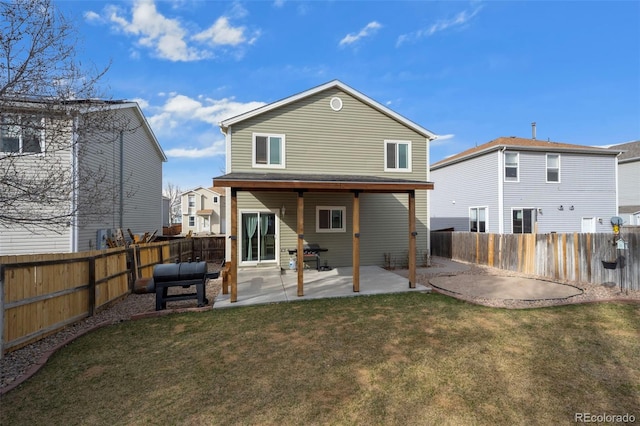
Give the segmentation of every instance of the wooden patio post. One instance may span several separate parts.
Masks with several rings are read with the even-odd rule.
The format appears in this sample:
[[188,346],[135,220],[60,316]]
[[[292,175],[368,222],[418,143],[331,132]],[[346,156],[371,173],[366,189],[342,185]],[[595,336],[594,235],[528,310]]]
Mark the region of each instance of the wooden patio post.
[[230,237],[231,241],[231,263],[229,271],[229,279],[231,287],[231,293],[230,302],[237,302],[237,280],[238,270],[237,247],[238,225],[237,202],[237,190],[231,188],[231,233]]
[[410,191],[408,199],[409,203],[409,255],[408,263],[409,273],[409,288],[415,288],[416,282],[416,234],[417,236],[415,217],[415,191]]
[[360,213],[359,192],[355,190],[353,201],[353,252],[352,254],[353,258],[352,262],[353,266],[353,292],[359,292],[359,283],[360,261],[360,246],[359,242],[360,232]]
[[303,273],[304,269],[304,204],[303,191],[298,191],[297,204],[297,233],[298,237],[297,244],[297,257],[296,261],[297,273],[297,295],[300,297],[304,295],[303,281],[304,277]]

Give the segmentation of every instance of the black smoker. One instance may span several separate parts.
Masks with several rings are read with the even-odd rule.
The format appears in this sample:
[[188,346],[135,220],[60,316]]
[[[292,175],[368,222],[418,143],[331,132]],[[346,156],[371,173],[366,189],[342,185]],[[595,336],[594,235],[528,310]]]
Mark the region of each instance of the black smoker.
[[[207,269],[207,262],[201,261],[195,262],[186,262],[171,264],[159,264],[154,267],[153,276],[156,294],[156,311],[166,309],[166,301],[172,301],[194,299],[198,300],[198,307],[204,306],[209,303],[205,295],[206,291]],[[186,288],[194,284],[196,288],[196,293],[185,293],[172,295],[168,295],[168,287],[180,286]]]

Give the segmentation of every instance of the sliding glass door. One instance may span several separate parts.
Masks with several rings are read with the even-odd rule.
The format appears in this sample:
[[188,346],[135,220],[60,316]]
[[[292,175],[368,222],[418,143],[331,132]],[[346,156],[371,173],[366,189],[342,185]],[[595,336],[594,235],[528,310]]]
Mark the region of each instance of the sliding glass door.
[[241,261],[256,263],[274,261],[276,260],[276,217],[274,213],[268,212],[247,212],[241,214],[241,224],[242,228],[241,241]]

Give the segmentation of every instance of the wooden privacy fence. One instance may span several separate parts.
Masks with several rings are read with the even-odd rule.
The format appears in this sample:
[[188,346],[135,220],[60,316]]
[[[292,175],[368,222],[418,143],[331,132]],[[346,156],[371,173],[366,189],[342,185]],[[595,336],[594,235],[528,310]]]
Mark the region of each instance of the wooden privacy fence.
[[[625,233],[621,236],[626,242],[626,250],[618,250],[612,233],[534,234],[497,234],[458,232],[432,232],[431,237],[431,255],[484,265],[511,271],[524,273],[561,281],[601,284],[611,282],[627,289],[640,290],[640,233]],[[617,261],[619,256],[624,256],[624,262],[618,262],[615,269],[606,269],[601,261]]]
[[153,267],[158,264],[198,258],[211,262],[221,262],[224,258],[225,238],[217,236],[176,240],[79,253],[0,256],[0,355],[38,340],[82,319],[90,316],[131,292],[135,279],[153,276]]

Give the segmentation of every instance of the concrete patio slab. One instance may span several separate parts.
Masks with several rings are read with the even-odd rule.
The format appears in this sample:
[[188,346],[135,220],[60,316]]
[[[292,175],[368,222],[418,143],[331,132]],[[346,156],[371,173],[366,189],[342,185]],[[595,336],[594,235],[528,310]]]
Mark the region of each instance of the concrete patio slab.
[[360,270],[360,289],[357,293],[353,291],[352,267],[341,267],[326,271],[304,270],[304,296],[297,297],[297,272],[292,270],[282,270],[278,268],[262,268],[242,269],[238,270],[238,302],[230,303],[230,294],[219,294],[216,298],[213,305],[214,309],[242,306],[336,297],[350,297],[354,296],[406,292],[410,291],[429,292],[430,288],[417,283],[415,288],[409,288],[408,279],[377,266],[362,266]]

